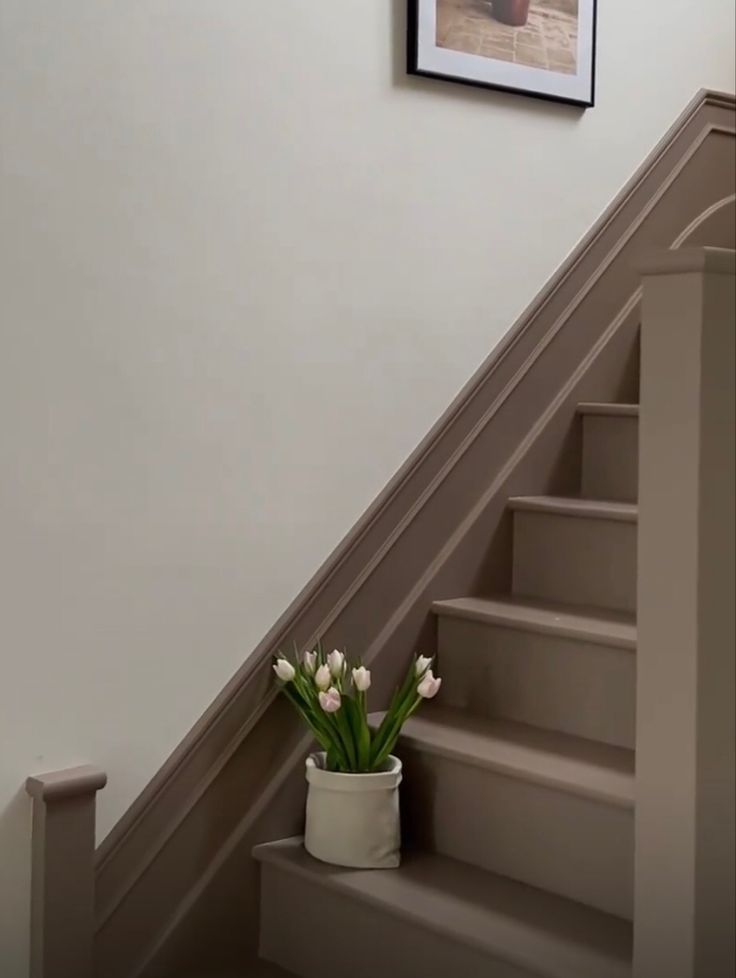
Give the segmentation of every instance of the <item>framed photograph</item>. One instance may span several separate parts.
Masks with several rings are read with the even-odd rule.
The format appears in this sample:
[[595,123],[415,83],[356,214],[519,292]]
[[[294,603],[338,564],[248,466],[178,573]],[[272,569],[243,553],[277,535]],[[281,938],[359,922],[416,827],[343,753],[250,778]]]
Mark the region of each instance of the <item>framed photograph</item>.
[[408,68],[409,73],[565,102],[585,107],[594,105],[595,66],[596,0],[409,0]]

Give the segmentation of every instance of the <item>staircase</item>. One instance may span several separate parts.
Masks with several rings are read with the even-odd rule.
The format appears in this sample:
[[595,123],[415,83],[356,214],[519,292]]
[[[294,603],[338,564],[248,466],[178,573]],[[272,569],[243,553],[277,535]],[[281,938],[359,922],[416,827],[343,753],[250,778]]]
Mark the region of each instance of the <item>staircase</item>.
[[633,879],[638,406],[618,404],[581,404],[582,456],[580,498],[516,497],[507,503],[513,515],[513,569],[511,595],[436,601],[439,669],[444,679],[441,697],[406,725],[400,752],[406,766],[402,799],[406,853],[401,868],[394,871],[348,871],[318,863],[305,853],[298,838],[259,846],[255,853],[262,866],[261,956],[302,978],[374,978],[378,968],[397,978],[623,978],[631,975]]

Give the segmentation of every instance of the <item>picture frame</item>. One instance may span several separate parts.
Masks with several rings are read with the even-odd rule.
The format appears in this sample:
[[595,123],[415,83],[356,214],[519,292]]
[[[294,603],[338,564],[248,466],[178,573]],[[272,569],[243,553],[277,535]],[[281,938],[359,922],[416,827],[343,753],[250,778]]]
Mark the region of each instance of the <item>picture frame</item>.
[[407,48],[407,71],[411,74],[566,103],[584,108],[595,105],[595,80],[597,0],[409,0]]

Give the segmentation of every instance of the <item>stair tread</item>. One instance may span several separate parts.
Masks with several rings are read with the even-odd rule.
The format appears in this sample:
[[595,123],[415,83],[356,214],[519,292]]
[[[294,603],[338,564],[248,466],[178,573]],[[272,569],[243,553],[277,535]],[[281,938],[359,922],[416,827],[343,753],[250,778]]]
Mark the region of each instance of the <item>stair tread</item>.
[[542,496],[517,496],[509,498],[508,504],[512,510],[536,512],[577,517],[597,518],[627,522],[635,522],[638,517],[638,504],[615,501],[589,499],[574,497]]
[[403,742],[420,750],[494,770],[505,775],[520,778],[622,807],[634,808],[634,751],[514,721],[479,717],[459,709],[433,704],[405,723],[401,737]]
[[399,870],[350,870],[324,864],[308,856],[299,838],[257,846],[254,857],[338,891],[344,897],[357,899],[444,935],[547,978],[630,978],[632,936],[630,923],[558,896],[434,853],[406,852]]
[[578,413],[586,415],[636,417],[639,415],[639,404],[629,403],[587,402],[581,402],[577,408]]
[[250,962],[242,967],[230,968],[225,970],[209,971],[204,972],[199,969],[195,972],[177,973],[177,978],[297,978],[292,972],[288,972],[273,964],[261,961]]
[[477,597],[465,597],[435,601],[432,606],[435,613],[443,616],[461,618],[523,630],[551,634],[634,650],[637,639],[635,616],[631,613],[512,597],[494,596],[489,598]]

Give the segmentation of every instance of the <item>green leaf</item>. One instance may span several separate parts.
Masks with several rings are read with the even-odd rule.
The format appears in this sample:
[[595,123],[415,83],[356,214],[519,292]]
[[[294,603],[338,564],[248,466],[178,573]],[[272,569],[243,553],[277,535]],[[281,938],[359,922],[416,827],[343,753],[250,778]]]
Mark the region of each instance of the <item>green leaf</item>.
[[285,694],[290,700],[298,713],[313,733],[321,747],[326,750],[329,745],[329,738],[325,736],[324,732],[320,726],[314,722],[314,718],[310,714],[303,706],[291,691],[285,691]]
[[352,739],[356,754],[357,770],[361,772],[368,772],[370,765],[370,732],[365,715],[364,700],[364,695],[357,690],[355,698],[344,697],[343,702],[350,727]]
[[359,762],[361,771],[366,771],[370,770],[371,753],[371,733],[364,710],[361,710],[361,714],[359,719],[358,752]]
[[329,716],[322,711],[319,706],[315,709],[301,701],[297,691],[290,685],[283,687],[283,692],[292,703],[299,714],[311,730],[321,748],[339,759],[339,767],[346,771],[350,766],[350,761],[335,725],[330,722]]
[[341,709],[332,715],[336,718],[336,722],[345,747],[345,752],[352,772],[357,772],[358,768],[358,764],[357,753],[350,726],[345,708],[345,703],[348,698],[344,697],[342,703]]
[[[415,669],[416,657],[413,657],[401,686],[395,690],[388,709],[378,730],[374,736],[372,747],[372,757],[383,751],[387,737],[389,737],[397,716],[402,715],[412,704],[416,695],[416,682]],[[393,738],[392,748],[398,735],[397,733]]]
[[371,755],[371,770],[375,770],[382,764],[392,751],[400,735],[403,725],[416,710],[421,702],[421,697],[415,695],[413,701],[407,700],[392,712],[388,712],[384,717],[379,731],[382,735],[380,740],[376,739],[373,744]]

